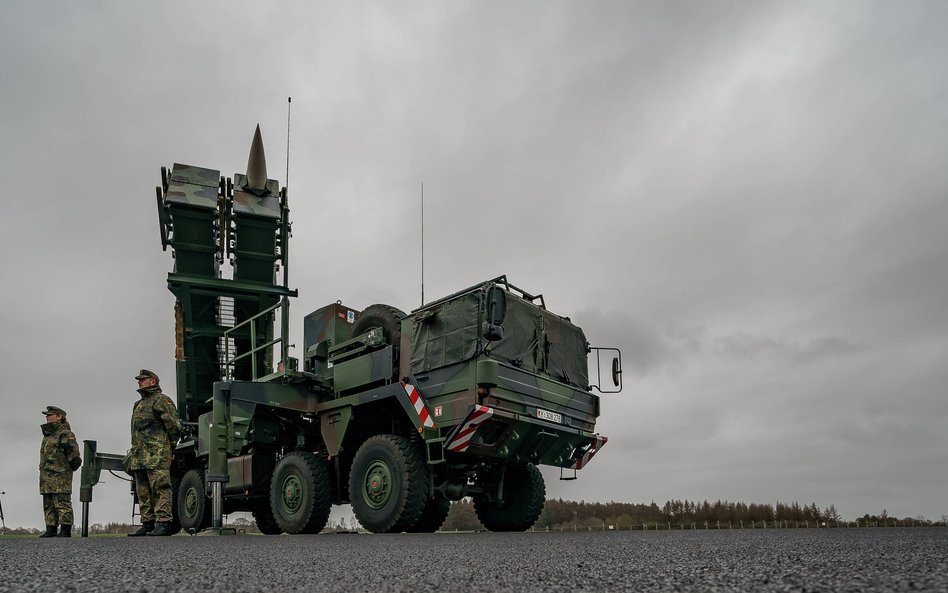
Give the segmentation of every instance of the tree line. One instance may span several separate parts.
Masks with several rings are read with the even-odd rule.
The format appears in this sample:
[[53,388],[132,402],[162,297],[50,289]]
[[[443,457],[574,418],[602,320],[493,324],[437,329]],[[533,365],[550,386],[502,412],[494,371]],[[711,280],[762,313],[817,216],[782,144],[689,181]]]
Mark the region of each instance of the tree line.
[[[780,523],[789,527],[838,524],[844,520],[833,503],[823,508],[814,502],[807,504],[778,502],[774,504],[737,502],[725,500],[710,501],[669,500],[661,507],[654,503],[630,503],[610,502],[606,503],[547,499],[542,513],[534,527],[535,530],[618,529],[642,528],[643,524],[650,527],[684,526],[694,524],[705,524],[731,526]],[[484,529],[476,517],[473,504],[469,499],[453,502],[442,531],[467,531]],[[890,518],[884,509],[879,515],[866,514],[858,520],[863,523],[885,525],[903,524],[944,525],[946,517],[938,524],[920,517]]]
[[[661,528],[689,526],[693,524],[736,527],[764,523],[771,524],[780,523],[787,527],[814,526],[825,524],[839,524],[844,521],[834,504],[822,508],[814,502],[807,504],[777,502],[776,504],[735,502],[724,500],[698,502],[685,500],[670,500],[660,507],[654,502],[648,503],[592,502],[548,499],[534,529],[545,530],[627,529],[657,526]],[[440,531],[475,531],[484,529],[476,517],[473,504],[468,498],[452,503],[450,511]],[[890,516],[884,508],[879,514],[865,514],[856,520],[860,525],[893,526],[907,525],[924,526],[948,526],[948,515],[942,515],[939,521],[928,520],[922,516],[898,518]],[[127,523],[112,522],[89,525],[89,535],[125,534],[134,530],[134,526]],[[354,518],[340,518],[328,526],[327,530],[342,531],[354,531],[360,528]],[[253,521],[243,517],[238,517],[224,523],[248,533],[259,533]],[[38,529],[17,527],[0,532],[5,535],[34,535],[40,533]]]

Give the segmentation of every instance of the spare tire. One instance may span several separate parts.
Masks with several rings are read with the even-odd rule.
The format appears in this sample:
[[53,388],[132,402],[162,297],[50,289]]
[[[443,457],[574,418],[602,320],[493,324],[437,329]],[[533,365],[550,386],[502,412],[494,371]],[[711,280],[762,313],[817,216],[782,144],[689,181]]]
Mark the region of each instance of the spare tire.
[[401,332],[401,320],[407,315],[402,311],[392,306],[381,304],[374,304],[363,310],[353,327],[353,336],[359,335],[374,327],[382,328],[387,342],[397,347]]
[[397,308],[383,304],[373,304],[364,309],[353,326],[352,335],[357,336],[373,328],[381,328],[387,344],[392,345],[394,349],[394,363],[392,379],[397,381],[398,377],[399,356],[401,333],[401,320],[407,316],[404,312]]

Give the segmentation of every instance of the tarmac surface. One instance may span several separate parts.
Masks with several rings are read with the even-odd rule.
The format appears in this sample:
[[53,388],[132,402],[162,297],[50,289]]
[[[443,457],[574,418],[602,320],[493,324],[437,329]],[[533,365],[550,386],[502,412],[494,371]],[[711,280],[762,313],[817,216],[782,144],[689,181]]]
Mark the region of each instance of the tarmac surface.
[[371,592],[404,591],[567,592],[656,591],[948,591],[948,528],[879,528],[875,529],[805,529],[491,534],[481,533],[398,535],[337,534],[306,536],[263,536],[247,535],[211,537],[48,539],[0,537],[0,592],[193,592],[320,591]]

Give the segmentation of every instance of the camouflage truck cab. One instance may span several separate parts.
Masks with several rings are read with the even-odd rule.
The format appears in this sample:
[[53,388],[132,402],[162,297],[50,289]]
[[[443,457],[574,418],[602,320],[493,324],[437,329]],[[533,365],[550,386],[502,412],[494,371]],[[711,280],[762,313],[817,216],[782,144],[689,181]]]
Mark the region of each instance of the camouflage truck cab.
[[541,296],[533,296],[511,285],[503,275],[415,310],[402,321],[402,371],[408,384],[416,386],[437,428],[437,438],[426,438],[435,496],[453,500],[472,495],[480,521],[493,530],[525,529],[539,517],[545,491],[536,464],[579,470],[607,440],[594,433],[600,397],[590,392],[587,361],[590,348],[582,329],[546,309]]
[[[474,455],[505,461],[572,467],[579,455],[594,444],[595,421],[599,414],[599,397],[589,391],[587,360],[589,345],[581,329],[533,302],[538,299],[511,286],[503,276],[416,310],[402,322],[403,342],[409,337],[409,356],[402,361],[407,377],[420,391],[433,414],[436,423],[452,429],[443,434],[448,461]],[[492,302],[496,310],[490,320]]]

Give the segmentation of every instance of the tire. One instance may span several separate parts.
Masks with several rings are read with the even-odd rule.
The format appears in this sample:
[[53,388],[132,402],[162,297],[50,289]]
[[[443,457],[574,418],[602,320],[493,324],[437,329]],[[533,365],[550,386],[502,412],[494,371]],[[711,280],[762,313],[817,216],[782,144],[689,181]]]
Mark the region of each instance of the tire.
[[487,529],[494,532],[503,531],[524,531],[532,526],[540,516],[545,502],[545,487],[542,475],[536,466],[529,464],[509,464],[506,469],[503,490],[503,502],[493,501],[482,495],[474,497],[473,502],[476,516]]
[[364,528],[376,533],[395,533],[404,531],[418,521],[426,504],[428,480],[427,469],[421,450],[416,444],[407,438],[395,435],[378,435],[367,439],[357,451],[351,468],[349,485],[352,508],[356,517]]
[[363,310],[352,329],[352,335],[357,336],[375,327],[382,328],[387,343],[393,346],[395,351],[394,360],[396,364],[393,371],[392,380],[398,380],[397,362],[399,358],[398,353],[400,348],[401,328],[401,320],[407,315],[402,311],[392,306],[381,304],[374,304]]
[[426,503],[421,515],[417,521],[406,530],[411,533],[434,533],[443,525],[450,511],[451,505],[450,501],[442,498],[434,497],[436,498],[429,498]]
[[276,524],[281,530],[289,534],[312,533],[319,533],[327,523],[332,503],[332,483],[328,465],[310,452],[294,452],[283,458],[278,464],[271,479],[270,498],[271,511]]
[[257,507],[253,512],[253,516],[258,530],[265,535],[279,535],[284,532],[276,522],[269,502],[268,502]]
[[177,493],[177,514],[180,528],[188,532],[200,532],[211,525],[211,502],[206,492],[203,470],[192,469],[185,473],[180,482]]

